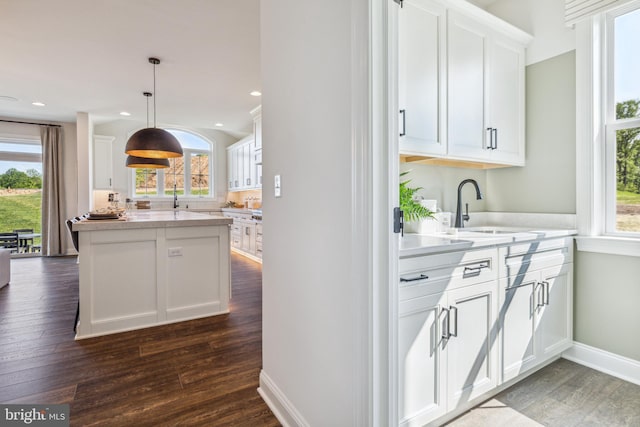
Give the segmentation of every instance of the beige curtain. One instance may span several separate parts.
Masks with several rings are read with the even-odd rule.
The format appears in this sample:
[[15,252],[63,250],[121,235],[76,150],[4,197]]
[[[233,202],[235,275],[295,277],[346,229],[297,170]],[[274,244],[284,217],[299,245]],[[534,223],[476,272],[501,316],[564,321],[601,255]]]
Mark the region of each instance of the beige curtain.
[[63,133],[61,127],[41,126],[41,135],[43,159],[43,180],[42,203],[42,255],[47,256],[60,255],[64,254],[63,241],[62,237],[64,232],[63,204],[61,199],[63,188],[63,176],[62,155]]

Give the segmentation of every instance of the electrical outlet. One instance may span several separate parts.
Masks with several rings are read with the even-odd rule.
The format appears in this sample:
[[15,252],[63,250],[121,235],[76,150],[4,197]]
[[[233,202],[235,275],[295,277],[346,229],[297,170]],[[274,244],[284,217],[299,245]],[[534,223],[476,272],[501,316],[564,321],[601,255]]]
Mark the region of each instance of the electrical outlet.
[[182,248],[183,247],[176,247],[172,248],[168,248],[168,256],[171,257],[181,256],[183,255]]

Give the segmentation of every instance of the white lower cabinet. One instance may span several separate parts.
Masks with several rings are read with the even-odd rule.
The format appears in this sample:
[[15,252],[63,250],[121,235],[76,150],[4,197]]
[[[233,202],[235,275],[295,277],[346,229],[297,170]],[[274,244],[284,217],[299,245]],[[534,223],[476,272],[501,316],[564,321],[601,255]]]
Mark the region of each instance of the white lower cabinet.
[[400,260],[400,288],[398,346],[399,381],[398,412],[400,426],[424,426],[436,420],[446,420],[470,408],[481,398],[486,398],[500,390],[500,385],[523,376],[558,355],[572,345],[572,238],[532,242],[489,249],[406,258]]
[[572,289],[572,263],[566,263],[557,266],[500,279],[500,306],[502,377],[503,382],[509,381],[522,373],[567,349],[572,343],[571,313]]
[[420,426],[446,413],[447,406],[445,397],[446,389],[443,379],[443,374],[446,370],[446,363],[443,359],[444,346],[445,342],[442,338],[442,328],[441,315],[447,304],[445,292],[413,299],[400,303],[399,332],[399,364],[400,368],[399,389],[399,413],[402,426]]
[[233,218],[234,222],[230,226],[230,242],[232,250],[252,259],[261,263],[262,255],[262,222],[252,219],[252,213],[245,211],[233,209],[223,209],[223,216]]
[[454,290],[448,292],[449,316],[449,337],[446,344],[448,361],[447,377],[448,391],[448,408],[453,409],[489,391],[498,385],[498,377],[496,344],[497,330],[497,282],[493,281]]

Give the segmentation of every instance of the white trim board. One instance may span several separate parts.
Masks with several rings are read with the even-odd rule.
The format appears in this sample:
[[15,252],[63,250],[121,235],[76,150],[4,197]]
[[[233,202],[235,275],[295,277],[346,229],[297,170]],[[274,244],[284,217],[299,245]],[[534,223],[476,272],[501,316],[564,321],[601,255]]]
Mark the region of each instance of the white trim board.
[[634,360],[574,341],[574,345],[562,354],[563,358],[597,370],[635,384],[640,385],[640,361]]
[[302,416],[299,412],[284,394],[262,369],[259,377],[260,385],[257,391],[278,420],[284,427],[309,427],[310,425]]

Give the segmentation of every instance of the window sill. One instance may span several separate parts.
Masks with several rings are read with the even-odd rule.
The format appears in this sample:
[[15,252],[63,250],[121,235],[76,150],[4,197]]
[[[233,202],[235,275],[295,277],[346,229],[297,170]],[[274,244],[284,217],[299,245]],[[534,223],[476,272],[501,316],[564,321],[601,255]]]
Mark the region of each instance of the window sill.
[[640,257],[640,239],[636,238],[615,237],[607,236],[576,236],[577,251],[590,252],[605,254]]

